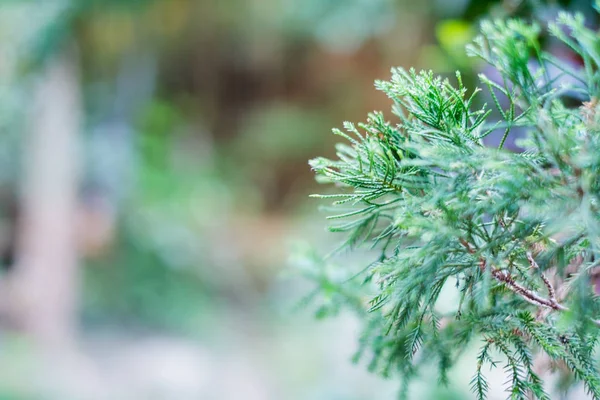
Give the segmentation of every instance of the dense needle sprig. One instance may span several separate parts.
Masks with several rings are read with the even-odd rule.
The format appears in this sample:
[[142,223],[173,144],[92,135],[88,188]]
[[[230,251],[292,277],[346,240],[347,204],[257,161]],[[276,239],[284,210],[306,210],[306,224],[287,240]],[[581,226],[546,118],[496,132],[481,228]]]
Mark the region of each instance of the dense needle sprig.
[[[447,372],[468,345],[481,343],[471,386],[478,399],[485,399],[489,388],[484,366],[504,365],[507,378],[509,399],[550,399],[538,369],[534,367],[535,354],[544,353],[552,360],[552,365],[582,382],[593,398],[600,399],[600,380],[593,357],[599,335],[600,305],[591,279],[600,263],[600,36],[585,26],[581,15],[561,14],[548,31],[580,57],[583,66],[578,69],[543,51],[538,40],[541,27],[518,20],[483,22],[480,35],[467,49],[469,55],[482,59],[496,69],[498,77],[479,76],[490,105],[477,106],[479,89],[469,93],[457,72],[455,84],[428,71],[393,69],[391,81],[377,81],[375,86],[393,101],[394,122],[388,122],[380,112],[371,113],[364,124],[344,123],[344,130],[333,130],[347,142],[337,145],[337,159],[316,158],[309,162],[321,181],[335,184],[339,193],[315,196],[333,200],[338,213],[328,218],[335,222],[330,230],[348,234],[343,247],[353,250],[366,245],[377,251],[376,259],[360,274],[364,277],[359,285],[339,284],[337,300],[351,303],[365,318],[365,328],[361,342],[361,355],[371,354],[370,368],[387,375],[397,373],[408,383],[422,363],[438,362],[441,383],[447,382]],[[460,299],[452,312],[440,311],[439,296],[446,287],[456,289]],[[515,153],[504,149],[505,141],[517,126],[528,133],[519,144],[525,151]],[[502,138],[499,148],[484,146],[484,138],[497,131]]]

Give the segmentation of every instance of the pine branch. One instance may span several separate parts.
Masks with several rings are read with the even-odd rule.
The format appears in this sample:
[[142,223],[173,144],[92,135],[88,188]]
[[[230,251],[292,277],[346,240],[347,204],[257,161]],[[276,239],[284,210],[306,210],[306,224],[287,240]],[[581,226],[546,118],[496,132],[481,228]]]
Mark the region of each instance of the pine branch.
[[[454,83],[427,71],[393,69],[391,81],[377,81],[375,86],[393,100],[396,123],[388,122],[380,112],[372,113],[363,124],[344,123],[345,131],[333,131],[347,142],[336,147],[337,160],[317,158],[309,162],[321,182],[336,185],[337,193],[315,196],[333,201],[332,231],[348,235],[340,248],[358,251],[363,244],[376,252],[375,261],[339,285],[329,280],[322,282],[341,304],[350,304],[365,322],[365,332],[361,341],[361,354],[373,354],[369,368],[387,375],[397,372],[407,385],[422,364],[437,360],[441,383],[447,381],[447,370],[476,337],[485,337],[471,386],[478,399],[486,399],[489,385],[481,373],[483,365],[497,366],[489,354],[492,349],[505,355],[510,397],[548,399],[541,377],[533,369],[534,353],[542,350],[552,361],[562,361],[595,398],[600,398],[600,379],[591,353],[600,337],[600,302],[589,281],[600,256],[600,138],[600,36],[586,27],[581,16],[560,15],[549,31],[583,59],[581,71],[544,51],[538,39],[541,27],[518,20],[483,22],[481,34],[466,51],[495,67],[500,79],[479,76],[492,108],[480,103],[481,89],[467,91],[458,72]],[[461,297],[454,312],[443,314],[438,311],[442,290],[452,284]],[[527,129],[526,137],[519,142],[525,151],[516,154],[502,149],[516,127]],[[485,146],[483,138],[493,134],[501,136],[499,149]],[[490,118],[494,107],[501,119]],[[570,324],[557,323],[567,317]],[[550,73],[558,68],[557,77]]]

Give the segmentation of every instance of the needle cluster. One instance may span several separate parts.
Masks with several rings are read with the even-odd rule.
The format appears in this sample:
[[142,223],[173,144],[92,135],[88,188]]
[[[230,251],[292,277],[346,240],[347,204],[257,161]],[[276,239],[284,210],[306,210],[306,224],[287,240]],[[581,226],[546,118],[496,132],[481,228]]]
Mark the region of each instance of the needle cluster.
[[[579,67],[544,51],[540,43],[541,27],[518,20],[483,22],[480,34],[466,51],[496,69],[492,76],[479,75],[481,89],[467,90],[459,73],[450,81],[427,71],[393,69],[390,81],[377,81],[375,86],[392,100],[393,121],[388,121],[381,112],[371,113],[363,124],[344,123],[344,130],[334,130],[345,142],[337,145],[336,159],[316,158],[309,162],[321,182],[334,185],[335,193],[315,196],[333,201],[332,231],[346,233],[342,248],[374,255],[371,263],[349,282],[320,281],[337,302],[351,304],[365,320],[360,355],[370,358],[369,368],[385,375],[399,375],[405,383],[418,374],[421,365],[437,363],[441,382],[446,384],[448,371],[468,347],[480,346],[471,386],[478,399],[485,399],[489,388],[485,368],[503,365],[507,376],[506,390],[510,399],[550,399],[542,375],[551,370],[581,381],[592,397],[600,400],[600,378],[594,360],[599,335],[600,303],[593,288],[600,259],[600,35],[585,26],[583,16],[564,13],[547,28],[548,37],[568,50],[581,62]],[[503,148],[508,138],[517,130],[526,134],[518,143],[522,151],[516,152]],[[494,134],[501,138],[499,147],[486,146],[486,136]],[[537,355],[545,353],[550,362],[540,370]],[[454,307],[448,312],[448,297],[457,299]]]

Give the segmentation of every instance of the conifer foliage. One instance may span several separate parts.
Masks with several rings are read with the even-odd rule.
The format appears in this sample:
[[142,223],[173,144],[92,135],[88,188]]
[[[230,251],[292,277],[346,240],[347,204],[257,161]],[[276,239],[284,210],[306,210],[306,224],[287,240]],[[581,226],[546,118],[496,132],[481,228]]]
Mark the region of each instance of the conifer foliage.
[[[600,378],[594,362],[600,322],[600,305],[593,282],[600,259],[600,36],[585,26],[583,16],[563,13],[548,28],[549,36],[569,49],[582,61],[580,69],[544,51],[540,43],[541,26],[518,20],[482,22],[481,33],[467,49],[468,54],[490,64],[497,73],[478,76],[485,95],[466,89],[458,72],[455,80],[444,79],[426,71],[393,69],[391,81],[377,81],[375,86],[393,101],[393,122],[374,111],[363,124],[344,123],[344,130],[334,130],[344,141],[336,146],[337,159],[316,158],[309,162],[321,182],[334,184],[336,193],[316,196],[333,202],[332,231],[347,234],[342,247],[365,255],[375,251],[374,260],[358,276],[341,283],[321,278],[322,288],[339,304],[350,304],[365,318],[359,356],[370,359],[369,368],[385,375],[399,375],[405,384],[418,373],[420,365],[435,363],[439,369],[440,382],[447,383],[447,373],[465,349],[480,346],[470,387],[478,399],[485,399],[490,389],[486,374],[490,367],[505,368],[508,399],[549,399],[549,388],[540,376],[551,371],[570,376],[583,385],[594,399],[600,399]],[[515,129],[528,132],[518,143],[524,151],[510,152],[503,146]],[[452,312],[440,306],[440,294],[454,291],[459,299]],[[502,138],[499,147],[484,146],[484,138],[497,131]],[[550,359],[546,364],[533,361]],[[485,96],[489,105],[481,105]]]

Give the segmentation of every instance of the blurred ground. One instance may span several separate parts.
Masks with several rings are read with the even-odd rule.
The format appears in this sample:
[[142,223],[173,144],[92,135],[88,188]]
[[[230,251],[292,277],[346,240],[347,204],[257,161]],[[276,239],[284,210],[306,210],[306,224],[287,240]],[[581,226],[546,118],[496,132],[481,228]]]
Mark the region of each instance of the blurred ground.
[[[362,120],[370,110],[389,110],[387,99],[373,89],[372,81],[387,78],[390,66],[424,67],[446,75],[461,67],[468,82],[478,68],[463,56],[463,45],[471,39],[481,16],[530,15],[544,22],[561,5],[587,11],[590,1],[348,0],[51,0],[5,0],[0,2],[0,247],[2,266],[0,298],[0,399],[249,399],[348,400],[396,398],[397,382],[378,378],[349,362],[357,346],[358,325],[351,315],[316,322],[312,306],[298,307],[298,303],[313,288],[289,265],[294,243],[311,244],[324,253],[332,249],[339,238],[324,231],[325,221],[307,195],[319,191],[306,162],[310,157],[332,154],[335,138],[328,131],[345,120]],[[437,389],[433,372],[416,384],[411,398],[467,399],[472,367],[466,363],[455,375],[452,389]]]

